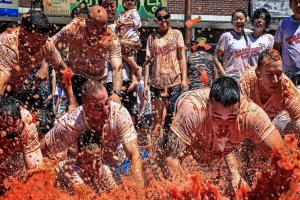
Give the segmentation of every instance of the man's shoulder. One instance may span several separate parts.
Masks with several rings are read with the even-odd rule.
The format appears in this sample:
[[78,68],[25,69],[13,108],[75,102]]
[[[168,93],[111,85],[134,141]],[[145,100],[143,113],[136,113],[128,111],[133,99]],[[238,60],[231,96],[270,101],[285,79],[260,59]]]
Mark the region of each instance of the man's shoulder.
[[[193,104],[195,107],[196,105],[195,109],[199,109],[206,105],[206,101],[208,100],[209,94],[209,88],[200,88],[202,89],[197,89],[190,91],[188,91],[184,93],[178,98],[177,103],[178,108],[182,106],[180,105],[187,104]],[[182,108],[184,109],[183,106]]]
[[249,98],[241,94],[240,101],[240,114],[243,115],[252,115],[249,117],[241,117],[245,120],[248,120],[256,117],[256,119],[261,111],[265,113],[261,107],[255,103]]

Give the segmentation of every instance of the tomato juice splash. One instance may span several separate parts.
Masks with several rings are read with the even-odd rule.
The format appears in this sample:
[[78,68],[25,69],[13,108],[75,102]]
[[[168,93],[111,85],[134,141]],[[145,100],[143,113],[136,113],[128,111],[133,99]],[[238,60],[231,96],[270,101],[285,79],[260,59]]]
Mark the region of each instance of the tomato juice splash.
[[[145,171],[146,187],[142,188],[128,177],[124,177],[121,185],[109,192],[103,192],[99,194],[94,193],[88,186],[82,185],[75,187],[73,196],[67,192],[55,187],[55,173],[52,167],[58,162],[46,159],[46,164],[42,168],[29,172],[29,178],[23,182],[10,178],[5,184],[11,189],[0,197],[0,200],[9,199],[15,200],[22,199],[41,199],[46,200],[50,199],[65,200],[79,200],[100,200],[117,199],[121,200],[130,199],[158,199],[162,200],[173,199],[183,200],[194,199],[216,199],[220,200],[231,199],[241,200],[264,199],[277,199],[281,200],[296,199],[300,199],[300,155],[295,135],[285,136],[286,148],[278,149],[274,149],[270,161],[257,176],[257,183],[254,189],[249,192],[249,188],[242,186],[237,192],[230,195],[226,194],[219,184],[216,185],[215,182],[209,181],[206,177],[207,173],[201,173],[198,168],[195,162],[192,166],[193,162],[191,158],[183,167],[187,173],[192,175],[188,176],[186,182],[169,182],[162,178],[156,180],[149,169]],[[216,171],[214,168],[212,171]],[[220,176],[224,176],[222,173]]]

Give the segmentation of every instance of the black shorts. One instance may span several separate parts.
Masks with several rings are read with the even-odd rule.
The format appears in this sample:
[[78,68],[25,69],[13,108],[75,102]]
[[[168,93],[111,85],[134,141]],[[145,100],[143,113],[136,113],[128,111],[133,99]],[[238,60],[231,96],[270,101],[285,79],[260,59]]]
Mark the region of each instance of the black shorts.
[[[121,91],[122,96],[121,99],[121,103],[128,111],[131,115],[136,115],[137,113],[135,112],[137,112],[134,108],[134,107],[136,104],[137,100],[136,93],[136,89],[133,90],[129,92],[127,90],[129,87],[131,83],[131,81],[123,81],[122,87],[123,85],[126,89],[123,91]],[[105,86],[107,91],[109,95],[111,95],[113,91],[113,87],[112,83],[106,83]]]
[[166,101],[166,100],[170,100],[173,96],[174,95],[181,92],[181,85],[179,84],[177,85],[176,85],[172,87],[168,88],[168,96],[166,97],[161,97],[161,93],[165,92],[164,91],[164,89],[159,89],[152,86],[150,86],[151,96],[152,100],[157,100],[161,98],[161,100]]

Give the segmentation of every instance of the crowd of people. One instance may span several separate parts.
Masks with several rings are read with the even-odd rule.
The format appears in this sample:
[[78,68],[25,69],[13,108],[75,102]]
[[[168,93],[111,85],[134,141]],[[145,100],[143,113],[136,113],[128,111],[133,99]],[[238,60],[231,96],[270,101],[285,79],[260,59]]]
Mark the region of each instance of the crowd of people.
[[[275,37],[265,31],[270,24],[272,16],[265,8],[257,9],[251,18],[253,31],[245,35],[244,27],[247,23],[247,14],[243,9],[233,11],[231,21],[233,29],[222,34],[217,45],[214,55],[207,52],[211,47],[203,36],[198,38],[192,47],[192,53],[187,56],[182,33],[170,26],[171,14],[165,6],[155,10],[155,21],[158,27],[148,36],[144,67],[137,65],[133,55],[142,47],[138,31],[141,26],[141,20],[135,8],[136,0],[122,0],[125,11],[116,18],[116,0],[99,0],[99,5],[88,8],[80,5],[72,11],[72,21],[50,38],[51,25],[43,12],[32,9],[23,16],[21,26],[8,28],[0,37],[0,194],[8,190],[4,185],[4,180],[9,176],[8,169],[11,156],[21,150],[27,169],[34,169],[43,165],[43,157],[56,158],[59,162],[54,168],[59,186],[72,194],[74,185],[87,184],[96,192],[109,191],[122,183],[121,174],[130,175],[135,182],[141,186],[148,185],[143,173],[149,165],[155,165],[153,173],[160,173],[157,177],[175,181],[185,181],[187,176],[182,164],[187,156],[199,163],[199,171],[212,172],[220,162],[224,162],[229,173],[232,190],[237,190],[240,185],[251,185],[252,177],[247,173],[249,166],[254,166],[255,170],[259,170],[259,160],[269,160],[273,148],[284,148],[283,135],[294,133],[299,140],[300,128],[300,98],[298,88],[300,57],[300,46],[298,37],[300,18],[300,4],[298,0],[290,0],[290,6],[294,14],[280,22]],[[66,95],[67,103],[65,112],[61,114],[59,108],[62,98],[62,89]],[[253,159],[253,154],[259,154],[258,159]],[[146,163],[141,160],[151,158]]]

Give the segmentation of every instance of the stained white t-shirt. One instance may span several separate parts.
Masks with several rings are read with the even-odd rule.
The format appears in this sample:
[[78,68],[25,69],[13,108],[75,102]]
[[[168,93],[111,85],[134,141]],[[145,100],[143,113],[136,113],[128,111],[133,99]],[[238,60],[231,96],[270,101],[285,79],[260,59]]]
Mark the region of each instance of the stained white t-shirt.
[[274,39],[273,35],[265,33],[260,36],[259,38],[255,38],[253,34],[253,32],[250,32],[248,36],[251,42],[251,55],[249,60],[249,64],[252,66],[257,66],[259,55],[263,50],[273,48],[274,43]]
[[274,41],[278,43],[282,43],[282,50],[283,70],[285,72],[291,71],[294,72],[299,72],[300,70],[300,20],[294,20],[291,16],[280,21],[278,28],[275,34]]
[[250,46],[251,48],[250,40],[247,35],[248,46],[246,43],[244,36],[238,36],[233,30],[222,34],[218,42],[216,49],[222,50],[224,53],[223,63],[223,67],[227,75],[234,78],[239,79],[239,78],[247,69],[250,53]]
[[[114,102],[110,102],[110,113],[107,122],[104,126],[101,134],[101,140],[103,147],[103,159],[106,164],[110,166],[120,166],[126,158],[125,153],[123,149],[123,145],[137,138],[137,134],[132,121],[131,117],[126,108],[121,105]],[[45,138],[47,146],[50,149],[51,153],[56,154],[63,151],[68,147],[72,147],[78,150],[78,136],[86,131],[92,130],[89,124],[88,124],[85,112],[81,106],[80,106],[71,112],[66,114],[58,120],[57,124],[45,135]]]

